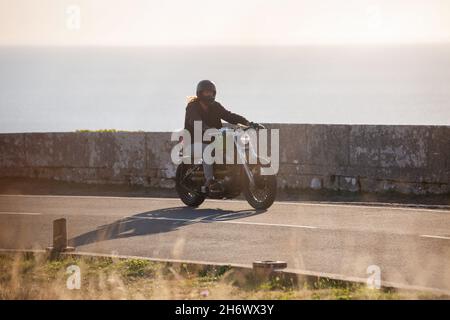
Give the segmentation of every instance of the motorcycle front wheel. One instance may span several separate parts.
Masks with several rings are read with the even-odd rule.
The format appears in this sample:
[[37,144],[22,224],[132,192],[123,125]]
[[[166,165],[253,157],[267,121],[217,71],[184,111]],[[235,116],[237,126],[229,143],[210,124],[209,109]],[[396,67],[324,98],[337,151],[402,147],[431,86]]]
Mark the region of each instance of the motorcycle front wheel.
[[188,206],[193,207],[197,207],[203,203],[205,199],[205,195],[202,194],[190,189],[189,186],[190,179],[185,177],[187,170],[189,166],[182,163],[177,167],[176,174],[176,190],[179,197],[182,202]]
[[252,170],[254,176],[255,186],[251,186],[249,180],[245,178],[245,185],[243,191],[245,197],[248,203],[255,209],[259,210],[263,210],[267,209],[272,205],[276,198],[277,184],[276,175],[259,175],[257,167]]

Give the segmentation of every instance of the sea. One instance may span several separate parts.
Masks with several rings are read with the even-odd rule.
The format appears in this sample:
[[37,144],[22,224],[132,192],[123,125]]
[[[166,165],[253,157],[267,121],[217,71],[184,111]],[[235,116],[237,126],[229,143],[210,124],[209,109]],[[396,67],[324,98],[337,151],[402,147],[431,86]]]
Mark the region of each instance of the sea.
[[0,47],[0,132],[67,132],[79,130],[173,131],[182,128],[188,98],[194,95],[197,82],[203,79],[213,80],[217,87],[217,100],[228,109],[256,122],[273,123],[435,125],[450,125],[450,44],[428,44],[424,45],[306,46],[284,47],[259,46],[239,47],[227,46],[197,47]]

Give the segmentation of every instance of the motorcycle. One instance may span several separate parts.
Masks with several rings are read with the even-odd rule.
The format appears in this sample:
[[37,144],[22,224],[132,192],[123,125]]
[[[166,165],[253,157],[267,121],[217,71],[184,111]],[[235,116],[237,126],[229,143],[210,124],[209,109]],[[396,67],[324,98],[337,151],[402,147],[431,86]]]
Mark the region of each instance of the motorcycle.
[[[203,170],[202,160],[191,163],[184,161],[179,164],[176,171],[176,190],[181,201],[188,206],[193,207],[197,207],[201,205],[206,198],[215,199],[230,199],[235,198],[242,193],[247,201],[254,209],[261,210],[269,208],[275,200],[277,187],[276,174],[265,175],[261,174],[261,169],[267,165],[267,159],[261,159],[251,146],[246,143],[242,148],[242,139],[246,139],[245,132],[250,129],[254,129],[256,132],[260,129],[265,129],[265,127],[259,124],[254,124],[250,126],[243,126],[239,125],[235,126],[224,127],[218,130],[218,134],[214,138],[219,140],[225,152],[226,150],[226,139],[231,137],[233,140],[232,146],[234,149],[233,158],[235,154],[241,160],[231,163],[224,161],[222,164],[214,163],[214,176],[220,188],[213,193],[204,186],[205,182]],[[250,152],[257,161],[252,164],[248,161]],[[181,158],[191,157],[180,152]]]

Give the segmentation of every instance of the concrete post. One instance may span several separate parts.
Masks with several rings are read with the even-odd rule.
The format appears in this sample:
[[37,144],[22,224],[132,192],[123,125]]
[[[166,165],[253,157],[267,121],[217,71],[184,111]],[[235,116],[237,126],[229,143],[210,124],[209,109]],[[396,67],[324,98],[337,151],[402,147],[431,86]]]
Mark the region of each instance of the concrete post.
[[61,251],[65,249],[67,246],[67,233],[66,220],[65,218],[61,218],[53,221],[53,249],[57,251]]
[[73,247],[69,247],[67,246],[68,242],[67,237],[67,222],[65,218],[61,218],[53,221],[53,246],[48,248],[47,249],[47,250],[55,253],[71,251],[75,251]]
[[287,267],[287,263],[284,261],[279,261],[265,260],[263,261],[257,261],[253,262],[253,268],[255,276],[258,281],[264,281],[270,279],[270,278],[275,271],[283,269]]

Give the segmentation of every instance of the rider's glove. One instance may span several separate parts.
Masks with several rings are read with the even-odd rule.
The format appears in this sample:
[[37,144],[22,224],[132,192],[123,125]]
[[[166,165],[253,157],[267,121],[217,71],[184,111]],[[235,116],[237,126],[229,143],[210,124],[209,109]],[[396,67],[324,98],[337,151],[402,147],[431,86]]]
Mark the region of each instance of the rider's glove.
[[256,129],[259,129],[263,127],[259,124],[254,122],[249,122],[249,127]]

